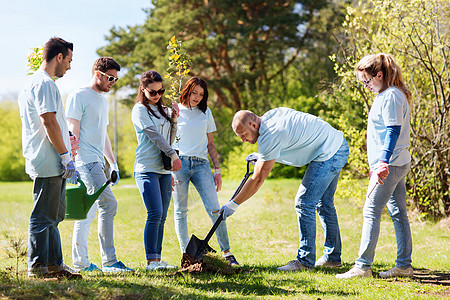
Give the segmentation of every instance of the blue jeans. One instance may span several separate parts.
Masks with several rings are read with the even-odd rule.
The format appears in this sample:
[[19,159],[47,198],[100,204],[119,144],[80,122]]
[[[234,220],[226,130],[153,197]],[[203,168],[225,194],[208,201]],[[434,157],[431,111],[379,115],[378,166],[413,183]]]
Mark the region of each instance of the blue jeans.
[[38,177],[34,179],[33,192],[33,209],[31,213],[29,225],[28,254],[28,267],[30,273],[39,274],[45,274],[49,272],[56,272],[63,269],[63,260],[60,235],[57,225],[64,220],[66,204],[65,198],[66,180],[59,176],[54,177],[40,178]]
[[[90,226],[94,219],[98,208],[98,236],[100,244],[101,256],[103,266],[111,266],[117,262],[115,251],[113,233],[114,218],[117,211],[117,202],[109,186],[100,194],[100,196],[94,203],[87,214],[87,218],[83,220],[78,220],[74,222],[74,228],[72,242],[72,248],[73,266],[77,269],[82,269],[90,266],[88,254],[88,238]],[[93,162],[81,166],[77,168],[83,181],[87,187],[89,195],[95,192],[107,181],[104,170],[104,164],[99,162]]]
[[359,254],[359,258],[355,261],[355,265],[365,270],[370,268],[374,258],[376,245],[379,237],[381,217],[384,207],[387,206],[389,214],[393,222],[397,244],[397,253],[396,266],[400,268],[407,268],[411,266],[412,244],[412,240],[410,226],[407,214],[405,178],[410,169],[410,163],[402,166],[390,166],[390,172],[383,185],[377,185],[370,196],[366,200],[363,211],[363,215],[364,219]]
[[314,267],[316,259],[315,238],[316,240],[316,209],[320,219],[325,237],[324,248],[325,246],[323,257],[326,261],[337,262],[341,262],[341,242],[340,233],[336,211],[334,204],[334,196],[341,170],[348,160],[349,148],[347,142],[344,140],[340,148],[333,157],[326,161],[319,162],[313,161],[308,165],[307,169],[297,193],[295,203],[295,208],[297,213],[299,228],[299,248],[297,258],[304,266],[310,267]]
[[[195,186],[203,202],[205,209],[213,224],[219,216],[220,205],[218,199],[214,180],[208,160],[196,157],[191,157],[181,156],[182,166],[181,170],[172,173],[176,182],[173,195],[174,203],[174,211],[175,227],[179,242],[182,254],[185,252],[189,239],[187,220],[189,187],[190,181]],[[229,240],[225,221],[222,221],[215,232],[221,251],[226,251],[230,249]]]
[[146,259],[160,259],[161,257],[163,236],[164,232],[164,227],[170,202],[172,190],[172,179],[170,174],[162,174],[151,172],[144,173],[135,173],[135,180],[147,210],[147,218],[144,231],[144,242],[146,254]]

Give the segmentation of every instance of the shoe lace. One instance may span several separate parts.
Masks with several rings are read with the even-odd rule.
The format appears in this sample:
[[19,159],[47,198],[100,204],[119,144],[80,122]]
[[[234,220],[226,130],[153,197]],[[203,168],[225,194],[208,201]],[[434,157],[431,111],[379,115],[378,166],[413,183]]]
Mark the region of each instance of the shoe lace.
[[291,266],[297,266],[298,264],[298,260],[293,260],[289,262],[288,265]]

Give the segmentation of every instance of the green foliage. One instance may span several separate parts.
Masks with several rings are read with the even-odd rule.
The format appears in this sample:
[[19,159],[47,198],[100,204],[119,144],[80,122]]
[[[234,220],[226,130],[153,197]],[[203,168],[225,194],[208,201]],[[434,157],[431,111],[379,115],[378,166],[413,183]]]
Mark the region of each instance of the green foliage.
[[29,71],[27,75],[30,75],[37,71],[42,63],[43,58],[43,46],[41,47],[37,47],[33,48],[32,53],[27,57],[28,63]]
[[0,181],[17,181],[30,179],[25,172],[25,161],[22,155],[21,130],[22,129],[19,111],[16,103],[6,101],[2,101],[0,107],[0,119],[3,120],[2,125],[2,133],[0,136],[0,161]]
[[[128,106],[118,103],[117,110],[117,115],[121,117],[117,117],[118,137],[117,145],[118,149],[113,149],[114,153],[116,153],[118,158],[118,163],[120,170],[120,177],[122,178],[129,177],[133,176],[134,170],[135,155],[135,151],[137,147],[137,140],[134,127],[131,121],[131,110]],[[108,132],[111,139],[114,135],[113,130],[114,129],[111,125],[108,128]],[[113,112],[110,109],[110,119]]]
[[165,77],[171,81],[169,99],[172,101],[178,102],[181,92],[183,84],[183,78],[187,76],[190,70],[191,65],[191,61],[181,41],[177,40],[174,35],[170,40],[167,48],[170,54],[169,61],[169,66],[166,71],[167,73]]
[[[260,91],[267,94],[271,88],[272,80],[277,79],[284,70],[292,64],[299,55],[299,50],[311,36],[304,29],[318,11],[326,5],[326,1],[242,1],[238,6],[234,0],[212,1],[159,0],[153,2],[154,7],[149,10],[149,16],[144,25],[119,29],[113,28],[107,38],[109,44],[97,52],[101,55],[111,55],[128,70],[125,80],[118,81],[117,87],[136,87],[135,76],[150,68],[160,70],[166,69],[168,58],[174,54],[167,53],[163,40],[167,40],[175,34],[178,40],[183,41],[187,51],[191,54],[192,66],[189,72],[189,76],[199,76],[205,79],[214,92],[217,105],[231,108],[235,110],[251,106],[259,106],[254,94],[248,91]],[[247,91],[246,99],[243,99],[242,91]]]
[[[361,111],[348,109],[355,104],[368,111],[370,107],[370,100],[374,96],[355,79],[354,68],[359,59],[368,54],[383,52],[392,54],[402,70],[404,80],[414,94],[411,104],[411,137],[412,168],[408,178],[409,192],[415,207],[433,217],[450,216],[450,171],[450,140],[448,134],[450,130],[450,77],[448,55],[450,46],[450,2],[441,0],[412,0],[389,1],[369,0],[348,8],[343,34],[338,37],[343,50],[330,57],[336,62],[335,69],[341,80],[337,89],[338,93],[344,97],[338,103],[343,107],[332,113],[334,117],[345,114],[345,118],[355,116],[358,120]],[[359,122],[354,124],[345,120],[342,124],[344,130],[350,138],[356,138],[355,146],[361,146],[362,142],[357,136],[357,132],[364,133]],[[363,164],[362,156],[355,152],[349,163],[358,170]]]

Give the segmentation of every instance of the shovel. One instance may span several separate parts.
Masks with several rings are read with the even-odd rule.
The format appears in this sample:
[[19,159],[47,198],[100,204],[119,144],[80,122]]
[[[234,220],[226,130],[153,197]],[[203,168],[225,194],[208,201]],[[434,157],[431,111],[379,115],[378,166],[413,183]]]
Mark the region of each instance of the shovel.
[[[192,235],[190,240],[186,248],[186,253],[193,257],[197,261],[203,257],[207,252],[217,252],[207,244],[223,219],[223,212],[222,212],[207,235],[203,241],[194,235]],[[238,194],[248,179],[254,172],[249,172],[249,164],[255,164],[258,158],[257,154],[251,153],[253,154],[248,155],[246,159],[247,165],[247,171],[245,175],[237,189],[231,198],[232,199]]]

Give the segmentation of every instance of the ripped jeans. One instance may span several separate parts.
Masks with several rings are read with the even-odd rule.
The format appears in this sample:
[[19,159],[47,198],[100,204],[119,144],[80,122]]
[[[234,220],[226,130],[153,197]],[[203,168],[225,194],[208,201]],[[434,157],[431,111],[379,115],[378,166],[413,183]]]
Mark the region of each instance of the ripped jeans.
[[[179,241],[181,252],[185,252],[189,239],[187,219],[189,188],[189,183],[192,182],[199,194],[202,200],[206,211],[211,219],[212,223],[216,221],[219,215],[220,205],[218,199],[213,177],[208,160],[196,157],[181,156],[182,168],[176,172],[171,172],[175,182],[175,187],[173,192],[175,229]],[[226,223],[222,221],[215,232],[221,251],[226,251],[230,249]]]

